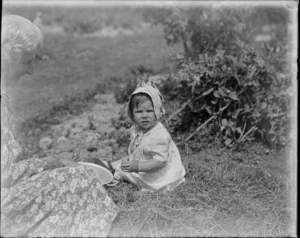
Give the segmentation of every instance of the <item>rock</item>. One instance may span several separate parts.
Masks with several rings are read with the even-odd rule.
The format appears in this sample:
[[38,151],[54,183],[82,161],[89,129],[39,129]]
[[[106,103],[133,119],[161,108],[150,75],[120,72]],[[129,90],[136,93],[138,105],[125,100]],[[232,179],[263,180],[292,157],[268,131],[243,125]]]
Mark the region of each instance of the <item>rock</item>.
[[207,153],[206,155],[206,159],[210,160],[211,159],[214,157],[212,155]]
[[95,100],[101,99],[101,95],[100,94],[96,94],[94,97]]
[[81,128],[83,129],[81,130],[86,130],[90,128],[90,120],[88,116],[89,115],[84,115],[80,120],[77,125]]
[[101,144],[108,146],[111,146],[116,144],[116,142],[117,144],[116,139],[107,139],[102,141],[101,140]]
[[56,154],[56,158],[57,157],[60,159],[66,159],[73,160],[73,153],[69,152],[61,152],[63,153]]
[[96,128],[96,130],[99,134],[103,136],[108,135],[112,132],[114,131],[114,127],[113,129],[110,125],[104,124],[102,124],[102,125]]
[[53,142],[53,140],[49,137],[45,137],[41,139],[39,143],[39,147],[42,149],[46,150],[50,148]]
[[28,136],[32,136],[34,134],[33,130],[29,130],[28,132]]
[[98,151],[95,153],[97,157],[102,159],[109,160],[112,158],[112,148],[108,146],[106,146],[102,148],[98,148]]
[[100,138],[102,138],[97,134],[89,132],[87,132],[86,135],[85,141],[88,146],[93,146],[98,143],[99,139]]
[[93,124],[97,127],[99,125],[104,124],[102,123],[107,123],[108,119],[103,116],[103,115],[99,113],[95,113],[90,116]]
[[257,154],[256,159],[257,161],[261,161],[262,159],[262,157],[258,155]]
[[64,142],[68,140],[66,137],[62,136],[61,138],[60,136],[57,140],[58,143]]
[[67,124],[63,126],[61,130],[62,132],[62,136],[67,137],[69,136],[71,128],[71,124],[67,123]]
[[39,129],[38,127],[35,131],[35,134],[39,134],[41,131],[40,127]]
[[57,146],[56,148],[57,152],[69,152],[73,151],[74,147],[75,149],[75,144],[70,140],[69,140],[66,138],[62,136],[63,137],[59,137],[57,141]]
[[88,161],[91,157],[90,153],[86,150],[82,149],[79,151],[79,155],[78,156],[80,161]]
[[72,128],[70,131],[69,137],[72,138],[73,138],[77,135],[80,134],[83,130],[81,128],[75,127],[76,128]]

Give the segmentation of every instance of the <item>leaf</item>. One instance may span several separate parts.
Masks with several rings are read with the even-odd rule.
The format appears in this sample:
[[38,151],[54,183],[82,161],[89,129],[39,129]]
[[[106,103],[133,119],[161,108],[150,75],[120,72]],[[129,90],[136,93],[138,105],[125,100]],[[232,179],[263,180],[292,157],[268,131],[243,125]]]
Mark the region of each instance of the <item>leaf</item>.
[[250,75],[248,76],[249,80],[250,78],[251,80],[256,72],[256,68],[254,66],[253,69],[251,71]]
[[222,119],[221,123],[222,123],[223,126],[227,126],[228,125],[228,121],[226,119]]
[[236,130],[239,134],[242,134],[241,128],[239,127],[237,127]]
[[205,109],[211,116],[212,113],[210,109],[208,108],[210,107],[205,107]]
[[249,104],[245,104],[244,109],[245,112],[249,112],[250,111],[250,107]]
[[257,81],[253,81],[253,85],[256,87],[259,87],[259,83]]
[[218,56],[222,56],[222,58],[225,52],[225,50],[220,50],[216,49],[217,54]]
[[200,82],[200,75],[198,74],[199,75],[194,74],[194,81],[199,82]]
[[228,146],[231,144],[232,140],[232,139],[229,138],[225,140],[225,145]]
[[266,102],[262,102],[260,108],[262,109],[260,110],[264,110],[267,106],[267,103]]
[[265,64],[264,60],[263,60],[259,58],[258,60],[257,58],[257,62],[258,64],[261,68],[265,66]]
[[214,78],[215,78],[216,75],[214,74],[216,73],[210,72],[208,73],[209,77]]
[[193,81],[192,89],[191,90],[192,94],[194,94],[196,85],[197,83],[197,81]]
[[213,93],[216,98],[220,98],[220,96],[217,90],[215,90],[214,93]]
[[234,64],[237,60],[237,58],[232,56],[233,55],[229,55],[228,58],[231,59],[231,60]]
[[211,93],[214,89],[215,88],[212,88],[206,91],[207,92],[202,93],[202,96],[205,96]]
[[239,100],[235,92],[229,92],[228,97],[229,97],[233,100]]
[[244,111],[242,110],[244,109],[240,108],[236,110],[235,110],[232,116],[233,119],[236,119],[241,111]]
[[221,126],[221,132],[226,128],[223,126]]
[[260,117],[262,115],[257,111],[256,110],[253,114],[254,117]]
[[218,89],[219,94],[224,97],[227,96],[224,90],[220,87]]

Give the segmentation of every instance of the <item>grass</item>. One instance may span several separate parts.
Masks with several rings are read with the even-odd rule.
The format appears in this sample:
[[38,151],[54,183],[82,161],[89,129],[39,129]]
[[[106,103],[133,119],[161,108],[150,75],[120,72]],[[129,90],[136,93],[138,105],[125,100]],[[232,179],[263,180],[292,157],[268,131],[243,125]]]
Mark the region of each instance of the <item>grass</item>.
[[[289,211],[289,196],[292,190],[288,182],[274,175],[269,175],[260,167],[241,166],[230,159],[221,157],[207,161],[197,154],[189,154],[182,152],[183,164],[187,170],[186,182],[171,192],[141,192],[131,185],[127,184],[121,184],[108,190],[109,194],[120,208],[120,212],[113,225],[109,236],[114,237],[128,237],[132,236],[143,237],[165,237],[194,236],[200,237],[211,236],[236,236],[240,237],[261,236],[292,236],[290,228],[291,219]],[[98,88],[100,92],[110,87],[113,82],[108,81],[109,78],[121,77],[128,68],[137,65],[142,65],[153,68],[166,67],[169,56],[180,49],[167,47],[160,27],[132,36],[125,36],[117,38],[76,38],[71,35],[48,35],[45,39],[46,50],[50,53],[49,61],[36,61],[36,73],[31,77],[24,78],[14,90],[14,103],[17,115],[23,121],[27,121],[33,127],[45,125],[44,129],[54,122],[55,117],[62,118],[67,111],[74,115],[78,112],[81,106],[88,106],[87,101],[93,97],[94,90]],[[9,10],[33,20],[36,11],[42,11],[47,23],[60,19],[66,24],[71,23],[77,24],[88,14],[99,23],[103,19],[114,21],[110,16],[112,12],[105,11],[100,14],[99,9],[89,9],[59,8],[50,6],[45,8],[14,8]],[[133,15],[121,11],[117,13],[125,22],[135,21]],[[76,55],[88,51],[93,53],[86,58],[76,58]],[[88,93],[80,97],[83,92]]]
[[184,164],[187,169],[186,182],[170,192],[141,192],[131,185],[122,184],[108,190],[109,193],[121,210],[113,225],[110,235],[112,237],[182,237],[231,236],[240,237],[261,236],[266,237],[289,236],[289,216],[286,210],[288,202],[286,195],[290,193],[288,186],[281,181],[274,177],[270,177],[259,168],[243,167],[229,160],[216,163],[206,163],[196,156],[187,155]]
[[[45,46],[50,55],[50,59],[45,61],[36,61],[35,68],[35,73],[31,76],[25,76],[21,82],[14,88],[12,92],[15,110],[21,120],[26,120],[50,110],[54,104],[63,103],[66,97],[72,97],[85,91],[94,88],[100,84],[107,88],[116,83],[109,80],[114,77],[121,77],[128,68],[139,65],[143,65],[150,68],[157,68],[167,67],[169,56],[179,49],[167,46],[162,36],[162,32],[160,28],[156,28],[133,36],[124,36],[116,38],[87,38],[81,37],[75,38],[70,35],[48,35],[45,39]],[[75,58],[82,52],[88,52],[91,54],[81,58]]]

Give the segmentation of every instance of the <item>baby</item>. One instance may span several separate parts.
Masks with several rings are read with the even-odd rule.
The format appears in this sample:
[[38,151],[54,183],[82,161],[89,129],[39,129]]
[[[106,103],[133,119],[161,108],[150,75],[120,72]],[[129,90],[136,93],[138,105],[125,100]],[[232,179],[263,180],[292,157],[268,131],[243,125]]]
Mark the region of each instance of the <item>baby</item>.
[[128,156],[121,160],[112,163],[115,170],[114,175],[114,180],[109,185],[113,186],[120,181],[126,181],[136,185],[143,190],[157,191],[158,190],[171,190],[180,184],[185,181],[185,172],[178,149],[167,130],[159,120],[164,111],[162,103],[163,98],[154,84],[151,81],[147,83],[142,82],[138,84],[136,90],[130,95],[128,106],[128,115],[132,121],[133,125],[130,130],[131,136],[131,141],[128,150]]

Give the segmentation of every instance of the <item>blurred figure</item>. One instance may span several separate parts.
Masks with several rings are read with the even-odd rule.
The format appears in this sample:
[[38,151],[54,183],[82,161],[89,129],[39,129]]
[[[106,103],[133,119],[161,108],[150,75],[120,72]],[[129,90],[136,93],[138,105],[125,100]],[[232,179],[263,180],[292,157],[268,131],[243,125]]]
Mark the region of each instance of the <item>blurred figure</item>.
[[33,21],[34,24],[40,29],[41,33],[41,43],[38,48],[37,52],[37,56],[36,56],[38,59],[47,60],[49,59],[49,56],[45,53],[44,42],[44,38],[45,32],[43,23],[42,18],[41,19],[42,13],[39,11],[38,11],[34,20]]
[[33,21],[34,24],[38,26],[41,31],[43,27],[43,23],[41,17],[42,13],[40,11],[36,13],[36,16],[34,20]]
[[17,157],[22,157],[22,148],[18,142],[14,127],[14,122],[9,95],[7,93],[8,89],[14,87],[24,74],[32,74],[34,70],[33,65],[38,46],[42,39],[41,33],[37,26],[30,21],[20,16],[12,15],[4,15],[2,19],[1,48],[1,166],[1,237],[64,237],[75,236],[100,237],[107,236],[112,222],[117,214],[118,208],[107,194],[99,178],[89,169],[72,161],[50,157],[29,159],[25,157],[19,162],[15,161]]

